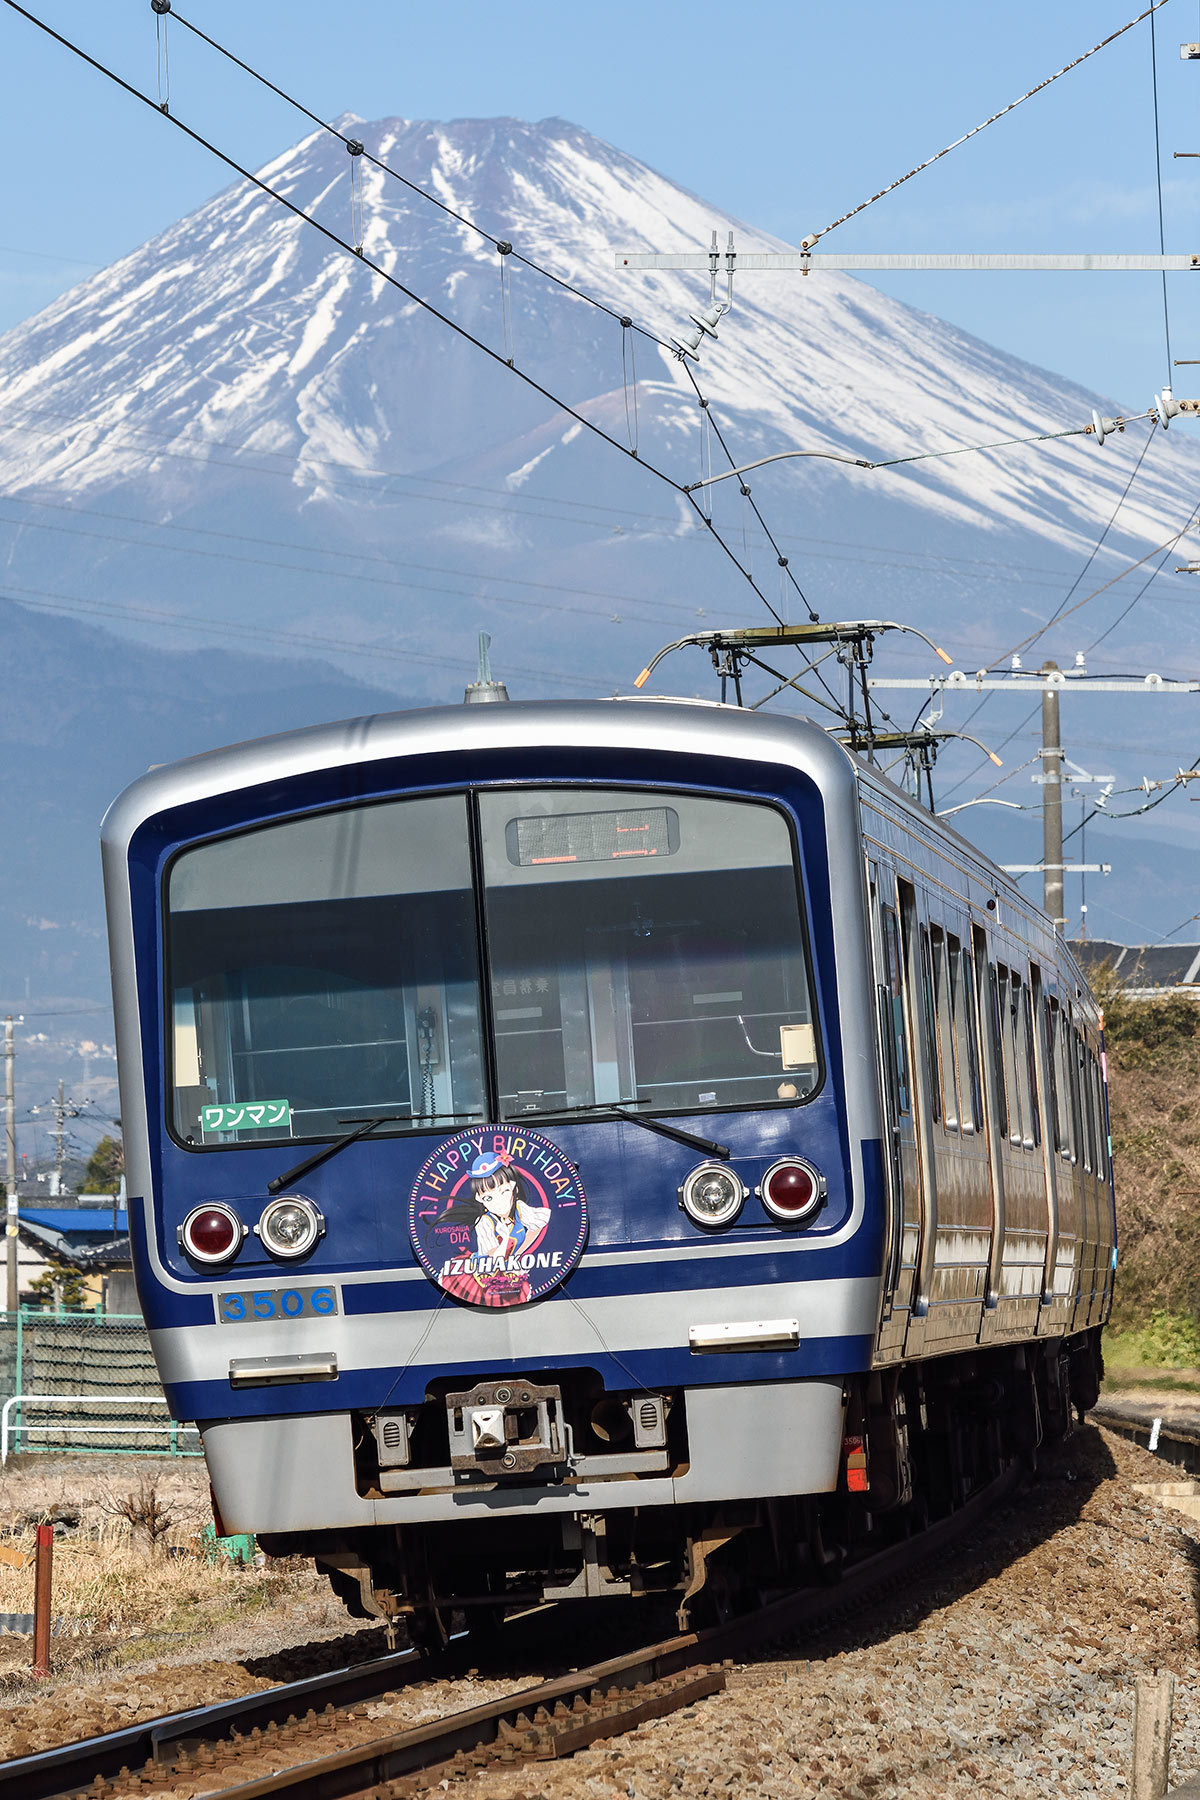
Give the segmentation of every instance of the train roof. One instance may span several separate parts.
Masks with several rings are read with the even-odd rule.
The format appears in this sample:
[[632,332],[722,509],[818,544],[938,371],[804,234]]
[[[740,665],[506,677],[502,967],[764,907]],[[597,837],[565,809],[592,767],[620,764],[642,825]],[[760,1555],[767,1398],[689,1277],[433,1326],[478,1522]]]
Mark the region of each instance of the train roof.
[[121,793],[106,813],[101,832],[107,844],[126,841],[143,821],[166,809],[307,772],[405,757],[503,747],[560,746],[643,749],[714,754],[714,714],[720,714],[721,752],[741,760],[797,765],[828,783],[850,785],[853,767],[843,748],[813,721],[779,713],[765,714],[711,702],[639,697],[631,700],[529,701],[412,709],[311,726],[206,752],[149,770]]
[[[121,793],[104,816],[102,837],[107,849],[123,852],[140,824],[163,811],[241,789],[332,767],[472,749],[563,745],[714,753],[714,731],[721,732],[720,753],[742,760],[800,766],[829,789],[853,783],[885,805],[914,835],[931,844],[940,842],[1019,913],[1048,925],[1040,910],[1005,872],[950,824],[937,819],[894,782],[804,716],[753,711],[712,701],[660,696],[621,696],[614,699],[510,702],[486,705],[449,705],[376,714],[311,726],[215,749],[151,769]],[[1060,935],[1059,948],[1085,988],[1087,983]]]

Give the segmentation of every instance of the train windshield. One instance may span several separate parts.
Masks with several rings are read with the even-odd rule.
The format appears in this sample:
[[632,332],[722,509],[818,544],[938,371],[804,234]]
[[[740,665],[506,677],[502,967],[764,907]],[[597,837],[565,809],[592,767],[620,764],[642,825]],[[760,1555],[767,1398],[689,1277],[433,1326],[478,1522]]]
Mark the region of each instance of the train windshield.
[[176,858],[169,877],[169,949],[173,1011],[174,1122],[177,1136],[198,1146],[336,1136],[356,1123],[379,1116],[381,1134],[443,1125],[448,1132],[484,1118],[476,920],[464,795],[366,805],[285,822],[199,846]]
[[[792,839],[782,814],[762,803],[611,790],[561,789],[488,791],[477,796],[480,907],[472,874],[471,800],[462,794],[366,804],[274,824],[185,849],[171,865],[167,897],[174,1135],[196,1147],[332,1137],[374,1118],[380,1134],[453,1129],[492,1119],[635,1103],[664,1113],[793,1103],[816,1091],[819,1060]],[[479,956],[485,943],[494,1054],[485,1060]]]
[[781,813],[762,803],[560,787],[479,796],[487,936],[501,1117],[630,1102],[663,1111],[754,1106],[805,1099],[818,1083],[818,1055],[791,834]]

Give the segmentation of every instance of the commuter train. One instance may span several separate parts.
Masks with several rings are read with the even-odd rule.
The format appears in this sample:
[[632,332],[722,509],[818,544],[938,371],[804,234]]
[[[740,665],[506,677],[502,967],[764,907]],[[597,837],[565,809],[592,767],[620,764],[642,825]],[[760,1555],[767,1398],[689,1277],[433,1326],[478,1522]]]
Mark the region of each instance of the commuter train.
[[110,808],[103,843],[133,1245],[140,1296],[173,1415],[199,1423],[221,1532],[255,1532],[268,1553],[313,1555],[351,1610],[436,1644],[455,1616],[480,1628],[521,1607],[571,1597],[656,1596],[685,1620],[719,1616],[793,1580],[830,1574],[857,1542],[904,1533],[948,1510],[1095,1402],[1116,1260],[1101,1016],[1068,946],[1010,879],[955,832],[811,722],[721,705],[641,700],[442,707],[315,727],[194,758],[142,776]]

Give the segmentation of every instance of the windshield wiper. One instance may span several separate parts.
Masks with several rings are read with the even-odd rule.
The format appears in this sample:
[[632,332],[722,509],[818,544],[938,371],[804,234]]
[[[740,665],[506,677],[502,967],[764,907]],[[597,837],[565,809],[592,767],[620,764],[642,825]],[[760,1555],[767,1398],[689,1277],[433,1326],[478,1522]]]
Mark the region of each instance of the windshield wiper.
[[[619,1118],[639,1125],[648,1130],[726,1161],[732,1155],[729,1146],[704,1138],[658,1119],[627,1110],[621,1103],[602,1102],[549,1110],[540,1109],[511,1118],[506,1123],[514,1124],[525,1118],[540,1120],[582,1115],[601,1115]],[[644,1104],[638,1100],[627,1104]]]
[[267,1183],[267,1193],[276,1194],[293,1181],[327,1161],[354,1142],[367,1136],[380,1125],[391,1122],[435,1122],[483,1116],[477,1111],[464,1110],[450,1114],[418,1114],[406,1113],[378,1116],[366,1121]]

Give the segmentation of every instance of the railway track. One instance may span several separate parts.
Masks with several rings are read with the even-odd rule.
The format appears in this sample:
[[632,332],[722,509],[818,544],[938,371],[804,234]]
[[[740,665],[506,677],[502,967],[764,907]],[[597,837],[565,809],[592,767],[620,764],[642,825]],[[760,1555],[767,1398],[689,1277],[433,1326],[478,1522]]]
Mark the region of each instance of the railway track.
[[426,1723],[385,1735],[353,1709],[367,1700],[383,1700],[413,1683],[443,1676],[451,1665],[405,1652],[216,1705],[170,1715],[134,1727],[11,1761],[0,1768],[0,1800],[42,1800],[84,1793],[97,1800],[187,1781],[195,1791],[219,1790],[226,1800],[252,1800],[285,1792],[293,1800],[333,1800],[385,1791],[398,1799],[482,1768],[557,1759],[722,1691],[731,1660],[802,1635],[809,1639],[902,1590],[980,1523],[1019,1483],[1016,1465],[955,1513],[912,1538],[853,1564],[836,1586],[788,1593],[751,1613],[701,1631],[684,1633]]
[[1152,1452],[1164,1460],[1185,1469],[1191,1474],[1200,1474],[1200,1426],[1187,1420],[1156,1421],[1152,1407],[1139,1403],[1112,1401],[1100,1403],[1089,1415],[1092,1422],[1116,1433]]

